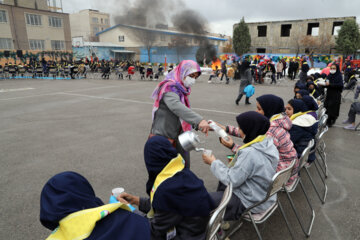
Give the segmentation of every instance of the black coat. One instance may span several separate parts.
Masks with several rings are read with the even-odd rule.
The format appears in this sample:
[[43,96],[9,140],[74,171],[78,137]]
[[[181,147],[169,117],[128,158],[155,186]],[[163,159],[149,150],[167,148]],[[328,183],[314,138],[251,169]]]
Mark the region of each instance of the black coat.
[[327,89],[327,93],[325,101],[324,106],[327,110],[327,113],[329,117],[329,119],[333,119],[336,120],[339,115],[339,111],[341,102],[341,95],[343,87],[343,79],[341,74],[339,70],[334,74],[329,74],[327,78],[328,79],[330,84],[329,86],[325,86]]

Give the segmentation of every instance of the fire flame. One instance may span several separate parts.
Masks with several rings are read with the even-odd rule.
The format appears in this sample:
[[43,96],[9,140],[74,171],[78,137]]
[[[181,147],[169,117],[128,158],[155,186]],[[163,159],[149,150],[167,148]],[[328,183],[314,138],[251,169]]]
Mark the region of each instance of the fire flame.
[[217,58],[215,61],[212,61],[212,65],[211,66],[212,70],[216,71],[214,70],[216,70],[216,65],[220,71],[221,67],[221,60]]

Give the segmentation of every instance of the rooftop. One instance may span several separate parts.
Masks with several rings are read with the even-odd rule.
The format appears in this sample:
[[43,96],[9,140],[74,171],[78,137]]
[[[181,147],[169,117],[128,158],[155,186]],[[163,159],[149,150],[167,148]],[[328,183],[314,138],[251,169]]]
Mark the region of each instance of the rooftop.
[[173,35],[178,35],[182,36],[193,37],[206,38],[212,40],[224,41],[228,41],[228,39],[227,38],[223,38],[206,35],[196,34],[182,32],[174,30],[167,30],[159,29],[144,27],[137,26],[131,25],[118,24],[114,26],[106,29],[96,34],[97,36],[118,27],[124,27],[132,29],[136,29],[141,30],[154,32],[162,34]]
[[[334,17],[318,18],[306,19],[302,19],[284,20],[269,21],[253,22],[245,22],[248,24],[259,24],[272,23],[289,22],[293,22],[310,21],[314,21],[329,20],[346,19],[351,19],[351,18],[356,20],[356,16],[347,16],[343,17]],[[234,24],[237,25],[238,23]]]

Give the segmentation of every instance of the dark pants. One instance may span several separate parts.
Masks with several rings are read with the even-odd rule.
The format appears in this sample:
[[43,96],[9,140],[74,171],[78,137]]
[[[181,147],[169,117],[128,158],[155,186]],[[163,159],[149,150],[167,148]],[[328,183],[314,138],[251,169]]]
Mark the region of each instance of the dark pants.
[[355,123],[356,115],[358,112],[360,115],[360,112],[356,111],[359,110],[360,110],[360,109],[359,109],[358,110],[356,106],[358,105],[358,109],[359,108],[360,108],[360,103],[352,103],[348,114],[348,121],[351,123]]
[[271,84],[274,83],[276,84],[275,73],[272,73],[271,78],[272,79]]
[[[240,94],[239,94],[236,100],[236,104],[238,104],[241,99],[243,95],[242,93]],[[251,103],[249,101],[249,97],[246,97],[245,102],[247,104]]]
[[222,81],[224,76],[226,77],[226,80],[228,83],[229,79],[227,73],[222,73],[222,75],[220,81]]
[[281,72],[277,72],[277,79],[278,81],[281,77],[282,79],[282,73]]
[[[238,197],[233,193],[231,198],[227,206],[224,218],[225,221],[239,220],[240,219],[241,215],[246,209],[246,208],[242,203]],[[224,193],[226,186],[221,183],[219,183],[218,190],[217,192],[213,192],[209,193],[212,198],[213,199],[216,206],[218,206],[220,203]]]

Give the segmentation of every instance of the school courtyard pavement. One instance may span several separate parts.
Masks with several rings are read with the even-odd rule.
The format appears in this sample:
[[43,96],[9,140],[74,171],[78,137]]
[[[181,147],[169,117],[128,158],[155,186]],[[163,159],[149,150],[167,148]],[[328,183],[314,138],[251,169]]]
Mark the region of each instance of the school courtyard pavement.
[[[104,202],[108,201],[112,187],[124,187],[127,192],[144,196],[147,174],[143,159],[143,148],[150,130],[152,103],[150,96],[157,83],[148,81],[108,80],[94,79],[64,80],[13,79],[15,80],[0,80],[0,172],[1,210],[0,233],[1,239],[44,239],[51,233],[39,223],[39,200],[42,187],[49,178],[62,171],[76,171],[86,177],[92,185],[96,193]],[[346,117],[351,102],[351,97],[341,105],[341,114],[336,125],[330,129],[325,138],[329,175],[326,181],[329,189],[326,204],[321,204],[305,175],[302,174],[305,186],[316,212],[316,217],[310,239],[324,239],[349,240],[360,239],[360,189],[359,185],[360,167],[360,132],[343,130],[341,123]],[[251,99],[252,104],[245,106],[243,98],[239,106],[234,104],[239,82],[228,84],[208,84],[205,75],[192,89],[190,100],[192,108],[206,118],[225,124],[236,124],[235,116],[242,112],[256,109],[255,98],[263,94],[272,93],[281,96],[286,103],[293,96],[292,87],[294,82],[286,81],[279,85],[256,85],[255,95]],[[268,221],[259,227],[264,239],[291,239],[278,210]],[[191,168],[204,182],[209,192],[216,189],[217,181],[210,171],[209,167],[202,162],[201,153],[191,153]],[[211,132],[207,138],[200,133],[201,139],[205,141],[204,147],[212,149],[217,158],[223,159],[230,152],[219,144],[218,138]],[[280,198],[297,239],[305,239],[284,194],[279,194]],[[301,216],[308,222],[309,212],[302,191],[298,188],[292,195],[301,212]],[[230,239],[256,239],[256,235],[250,223],[245,223],[239,232]],[[315,169],[311,167],[316,181]]]

